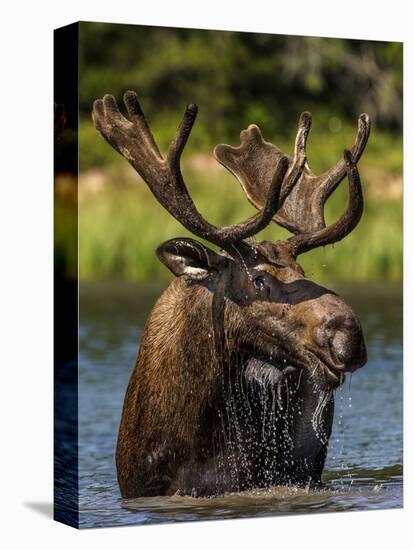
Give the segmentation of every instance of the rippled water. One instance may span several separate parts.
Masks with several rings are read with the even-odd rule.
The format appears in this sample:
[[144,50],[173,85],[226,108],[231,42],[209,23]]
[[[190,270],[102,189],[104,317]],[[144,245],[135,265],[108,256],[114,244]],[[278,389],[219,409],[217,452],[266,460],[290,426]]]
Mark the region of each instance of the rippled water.
[[345,289],[337,289],[352,305],[362,320],[369,352],[369,361],[366,367],[356,372],[336,393],[336,414],[324,476],[325,489],[317,491],[279,487],[270,490],[233,494],[218,498],[202,499],[177,496],[121,500],[116,478],[114,452],[124,393],[136,356],[143,323],[160,290],[120,284],[82,286],[80,297],[81,318],[80,337],[79,429],[80,449],[80,527],[92,527],[230,518],[239,518],[313,512],[394,508],[402,506],[402,364],[401,289],[392,287]]

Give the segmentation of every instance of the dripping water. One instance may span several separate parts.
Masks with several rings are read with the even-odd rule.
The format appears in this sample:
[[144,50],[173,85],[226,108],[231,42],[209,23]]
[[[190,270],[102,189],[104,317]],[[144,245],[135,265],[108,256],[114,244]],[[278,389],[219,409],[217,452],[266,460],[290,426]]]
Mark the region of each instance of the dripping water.
[[347,400],[348,408],[352,408],[351,383],[351,373],[349,379],[348,389],[346,389],[346,384],[342,383],[338,390],[339,395],[337,429],[337,435],[334,441],[335,453],[332,457],[334,460],[338,460],[340,472],[340,490],[351,489],[354,481],[351,471],[346,459],[345,441],[346,439],[346,424],[344,415],[345,413],[345,394],[347,391]]
[[232,247],[236,252],[240,259],[241,263],[245,270],[250,281],[252,282],[253,278],[249,270],[244,258],[242,254],[237,247],[233,244],[232,243]]
[[320,390],[319,392],[317,405],[312,415],[311,423],[314,431],[317,438],[322,444],[326,444],[328,441],[328,435],[325,430],[324,421],[324,412],[326,407],[329,403],[331,399],[333,392],[332,390],[324,391]]

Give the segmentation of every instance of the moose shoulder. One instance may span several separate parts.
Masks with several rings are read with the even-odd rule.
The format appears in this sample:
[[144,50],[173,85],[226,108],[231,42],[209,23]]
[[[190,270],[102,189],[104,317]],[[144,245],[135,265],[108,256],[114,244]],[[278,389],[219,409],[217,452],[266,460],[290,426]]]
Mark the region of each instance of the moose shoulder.
[[[127,92],[124,97],[129,119],[121,114],[112,95],[94,102],[93,117],[97,130],[137,170],[164,208],[194,234],[220,247],[219,253],[192,239],[177,237],[159,246],[157,255],[176,277],[155,304],[145,327],[137,361],[126,392],[116,454],[119,486],[123,497],[176,494],[209,495],[282,484],[317,486],[321,480],[333,418],[333,392],[347,373],[363,366],[367,357],[360,321],[342,298],[306,278],[296,259],[300,253],[339,241],[352,231],[362,216],[363,202],[357,164],[367,142],[370,126],[367,115],[360,115],[357,137],[351,150],[345,150],[343,159],[325,173],[316,177],[306,162],[306,142],[311,123],[310,113],[301,114],[293,156],[285,156],[276,146],[264,141],[258,127],[253,125],[241,133],[241,147],[218,145],[214,157],[236,176],[248,198],[260,212],[242,223],[220,228],[212,225],[199,214],[186,188],[180,169],[180,158],[196,116],[197,107],[190,104],[164,159],[160,154],[134,92]],[[325,224],[323,211],[326,200],[347,175],[349,190],[349,207],[330,227]],[[294,233],[287,241],[253,243],[248,240],[269,224],[272,220]]]

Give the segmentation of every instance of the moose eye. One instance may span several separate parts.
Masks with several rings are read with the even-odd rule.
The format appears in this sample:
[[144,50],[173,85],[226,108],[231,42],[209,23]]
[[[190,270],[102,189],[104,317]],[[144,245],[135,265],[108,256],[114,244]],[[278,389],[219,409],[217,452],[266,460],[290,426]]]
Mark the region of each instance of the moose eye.
[[265,287],[265,281],[264,277],[260,275],[255,278],[253,282],[254,282],[254,285],[257,290],[263,290]]

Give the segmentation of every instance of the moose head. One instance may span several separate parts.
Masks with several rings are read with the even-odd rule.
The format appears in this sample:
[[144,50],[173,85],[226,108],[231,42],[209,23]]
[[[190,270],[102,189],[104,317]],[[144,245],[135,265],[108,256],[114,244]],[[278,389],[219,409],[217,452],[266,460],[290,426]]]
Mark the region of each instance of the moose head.
[[[367,143],[371,124],[366,114],[360,115],[355,143],[335,166],[317,177],[307,164],[306,145],[312,117],[307,111],[300,116],[293,156],[284,155],[278,147],[265,141],[256,124],[241,132],[241,146],[217,145],[214,157],[238,179],[248,199],[260,212],[245,221],[226,227],[214,227],[199,213],[186,188],[180,168],[180,159],[197,114],[197,106],[190,104],[164,158],[160,154],[135,93],[128,90],[123,97],[129,118],[122,116],[112,95],[94,102],[92,115],[97,130],[139,173],[161,205],[191,233],[219,247],[218,252],[191,238],[178,238],[167,241],[157,248],[158,258],[177,276],[155,306],[145,328],[138,360],[127,390],[117,449],[118,476],[123,496],[181,493],[204,494],[284,483],[319,484],[332,423],[334,389],[342,382],[344,373],[363,367],[367,358],[361,324],[348,304],[335,293],[307,279],[297,260],[298,256],[317,247],[332,244],[346,237],[357,226],[363,211],[363,198],[357,163]],[[326,226],[323,207],[332,193],[347,176],[350,196],[347,209],[336,222]],[[273,221],[294,234],[286,240],[256,242],[249,240]],[[296,404],[287,415],[280,413],[288,403]],[[263,418],[263,409],[272,411],[272,421]]]

